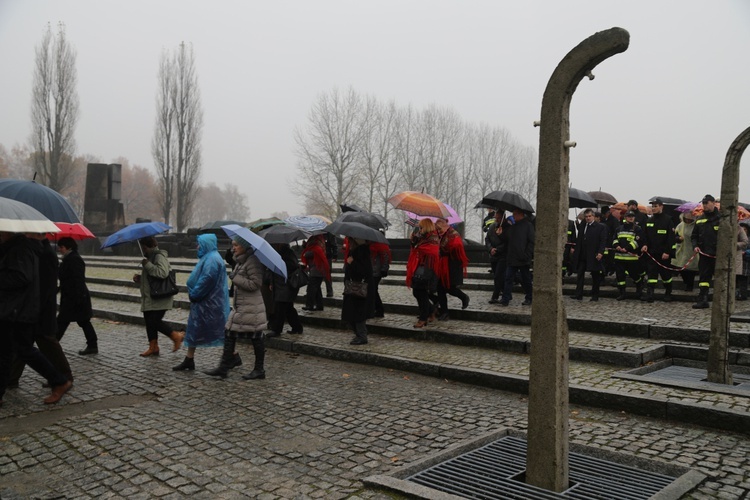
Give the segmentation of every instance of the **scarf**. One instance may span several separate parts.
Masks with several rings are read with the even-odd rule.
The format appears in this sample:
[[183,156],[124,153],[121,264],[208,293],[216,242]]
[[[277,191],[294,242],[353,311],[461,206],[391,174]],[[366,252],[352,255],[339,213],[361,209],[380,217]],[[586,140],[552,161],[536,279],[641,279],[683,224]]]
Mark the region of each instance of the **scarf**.
[[406,277],[406,283],[407,287],[411,287],[412,277],[417,268],[422,265],[429,267],[437,274],[439,263],[439,238],[436,232],[422,236],[411,251],[407,262]]
[[325,252],[325,244],[323,239],[316,236],[309,240],[302,254],[302,263],[310,268],[310,265],[305,256],[306,252],[313,252],[313,260],[312,264],[319,270],[321,271],[326,278],[326,280],[330,280],[330,267]]
[[463,272],[463,277],[467,276],[468,257],[465,253],[463,242],[459,233],[450,226],[443,235],[440,241],[440,258],[438,275],[443,285],[446,289],[450,289],[450,260],[461,261]]

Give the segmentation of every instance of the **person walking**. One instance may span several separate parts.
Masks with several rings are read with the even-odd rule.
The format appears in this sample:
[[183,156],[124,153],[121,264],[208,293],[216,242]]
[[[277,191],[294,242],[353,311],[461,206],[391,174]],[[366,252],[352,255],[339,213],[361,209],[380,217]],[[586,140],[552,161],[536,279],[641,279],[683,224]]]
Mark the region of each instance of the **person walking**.
[[[325,251],[329,269],[333,269],[332,266],[333,262],[337,260],[338,246],[336,236],[328,232],[325,236]],[[334,296],[332,284],[332,278],[329,273],[329,277],[325,280],[326,292],[326,297],[331,298]]]
[[525,299],[521,305],[528,306],[532,305],[532,284],[531,265],[533,260],[535,239],[535,228],[522,210],[514,209],[513,213],[514,223],[508,229],[508,245],[507,266],[505,276],[505,281],[502,298],[500,305],[507,306],[512,298],[512,290],[516,273],[520,274],[522,287],[525,294]]
[[223,346],[224,330],[230,311],[228,295],[227,273],[224,261],[218,251],[217,237],[213,234],[202,234],[197,237],[198,261],[186,282],[190,304],[190,311],[183,343],[188,347],[186,356],[181,363],[173,367],[174,371],[195,370],[194,355],[197,347],[216,347]]
[[41,302],[40,296],[39,260],[32,240],[20,233],[0,232],[0,333],[0,400],[0,407],[7,387],[13,358],[17,357],[44,378],[52,389],[51,393],[42,401],[46,404],[56,404],[71,388],[73,383],[55,368],[50,362],[34,345],[34,327],[39,319]]
[[449,319],[447,299],[447,294],[461,299],[462,309],[467,309],[470,299],[468,295],[460,289],[467,272],[468,260],[461,235],[449,225],[447,219],[438,218],[435,224],[440,238],[439,263],[439,278],[437,286],[439,320],[444,321]]
[[226,378],[230,369],[242,365],[242,360],[236,350],[236,343],[238,334],[243,334],[252,341],[255,357],[255,364],[252,373],[242,377],[248,379],[265,379],[264,361],[265,353],[263,330],[267,323],[266,313],[261,290],[264,267],[255,255],[251,246],[240,238],[233,236],[232,240],[233,259],[236,265],[229,275],[234,288],[233,307],[229,314],[225,327],[223,354],[219,366],[213,370],[204,372],[209,375]]
[[709,308],[708,297],[715,266],[720,215],[715,205],[715,199],[712,195],[708,194],[702,198],[703,213],[696,221],[694,230],[691,235],[691,241],[694,251],[700,253],[701,257],[699,261],[699,293],[697,301],[692,307],[696,309]]
[[91,322],[93,314],[90,294],[86,284],[86,267],[84,261],[78,252],[78,246],[76,241],[68,237],[59,238],[57,243],[58,251],[62,257],[58,273],[60,293],[60,299],[59,312],[57,318],[57,340],[61,341],[71,322],[75,322],[83,331],[86,341],[86,348],[77,352],[81,355],[98,354],[98,340],[96,332]]
[[665,288],[665,294],[663,299],[666,303],[671,301],[673,273],[669,267],[674,250],[675,241],[674,234],[674,225],[671,217],[663,212],[664,206],[663,201],[659,198],[654,198],[651,202],[652,214],[647,220],[644,235],[644,241],[641,250],[645,260],[648,279],[646,294],[640,299],[650,303],[654,302],[654,290],[660,276]]
[[[44,234],[34,233],[25,234],[38,257],[39,265],[40,309],[38,320],[33,327],[33,338],[39,350],[50,362],[57,371],[64,375],[67,380],[73,381],[73,374],[67,358],[56,336],[57,328],[56,316],[57,310],[58,269],[59,265],[58,257]],[[16,358],[12,366],[8,383],[8,388],[17,388],[26,364],[20,359]]]
[[433,301],[431,297],[437,292],[437,279],[439,267],[439,237],[433,222],[429,219],[421,219],[411,236],[411,243],[412,247],[407,261],[406,278],[406,285],[410,288],[418,304],[419,312],[418,320],[413,326],[417,328],[424,328],[434,313],[433,302],[437,302],[437,296]]
[[693,291],[694,287],[695,278],[698,273],[700,254],[694,252],[691,240],[692,234],[695,227],[695,216],[690,212],[686,212],[680,215],[681,220],[675,229],[675,257],[672,261],[673,266],[682,269],[679,271],[683,280],[684,286],[684,290],[689,292]]
[[163,279],[167,278],[171,269],[167,252],[158,248],[157,240],[152,236],[138,240],[144,258],[141,262],[142,272],[133,276],[133,281],[140,285],[141,303],[141,310],[144,318],[149,345],[148,349],[139,355],[143,357],[158,356],[160,352],[158,341],[158,332],[170,338],[173,343],[172,351],[175,352],[179,350],[184,339],[185,331],[175,331],[163,320],[165,313],[173,307],[173,297],[152,298],[148,277]]
[[[294,334],[303,334],[303,326],[299,319],[297,311],[294,306],[295,299],[299,293],[299,289],[294,287],[283,277],[266,269],[264,273],[264,281],[269,286],[273,299],[273,304],[274,313],[268,324],[270,330],[269,337],[275,337],[280,335],[286,321],[291,328],[287,333]],[[279,253],[287,267],[287,276],[291,276],[300,266],[296,256],[289,244],[275,244],[271,246]]]
[[616,277],[619,294],[616,300],[620,301],[626,299],[626,277],[629,275],[636,285],[636,292],[637,298],[641,297],[643,285],[643,279],[645,275],[641,265],[639,253],[644,238],[642,228],[635,223],[636,214],[630,209],[624,216],[623,223],[619,226],[613,242],[613,246],[615,251],[615,257]]
[[494,212],[495,220],[487,229],[485,240],[485,245],[489,252],[491,269],[494,278],[493,285],[493,291],[489,303],[494,304],[498,303],[504,288],[507,257],[507,229],[510,225],[504,215],[504,211],[499,210]]
[[342,320],[351,326],[354,336],[350,343],[352,345],[363,345],[368,343],[366,323],[368,316],[368,297],[362,297],[347,292],[347,281],[353,283],[367,283],[368,295],[373,277],[373,272],[370,248],[368,242],[364,240],[347,237],[347,244],[348,252],[344,266],[344,276],[345,284],[341,315]]
[[592,289],[590,301],[598,301],[600,286],[605,270],[603,258],[607,240],[608,230],[605,224],[595,221],[594,211],[588,207],[584,212],[584,223],[579,232],[575,247],[571,247],[571,255],[577,275],[577,285],[573,299],[582,301],[585,274],[590,271],[592,278]]
[[328,261],[325,250],[325,236],[322,234],[309,237],[302,253],[302,262],[305,267],[309,269],[309,280],[306,289],[306,304],[302,309],[306,311],[321,311],[324,309],[322,292],[321,287],[324,280],[330,281],[331,277]]

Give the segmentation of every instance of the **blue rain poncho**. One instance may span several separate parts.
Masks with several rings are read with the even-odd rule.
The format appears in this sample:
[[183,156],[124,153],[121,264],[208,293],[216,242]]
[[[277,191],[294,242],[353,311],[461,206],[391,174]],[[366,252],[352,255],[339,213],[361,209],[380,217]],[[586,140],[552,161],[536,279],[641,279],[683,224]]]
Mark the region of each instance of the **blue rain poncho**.
[[217,237],[212,234],[204,234],[197,236],[199,261],[187,280],[187,285],[190,302],[190,310],[184,343],[188,347],[206,347],[223,345],[224,337],[224,329],[230,310],[228,291],[227,273],[224,261],[218,252]]

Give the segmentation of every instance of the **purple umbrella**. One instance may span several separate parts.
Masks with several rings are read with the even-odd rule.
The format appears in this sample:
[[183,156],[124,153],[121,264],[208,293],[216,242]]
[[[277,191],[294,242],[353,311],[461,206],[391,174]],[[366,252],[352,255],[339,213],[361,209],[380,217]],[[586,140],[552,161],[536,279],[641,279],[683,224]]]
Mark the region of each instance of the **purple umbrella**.
[[[451,225],[457,224],[463,222],[463,220],[451,206],[447,204],[444,204],[449,212],[449,217],[447,217],[448,224]],[[438,218],[433,216],[423,216],[407,211],[406,214],[410,219],[414,219],[418,220],[425,219],[429,219],[436,223]]]
[[678,212],[690,212],[700,205],[700,203],[698,202],[687,202],[678,206],[675,210]]

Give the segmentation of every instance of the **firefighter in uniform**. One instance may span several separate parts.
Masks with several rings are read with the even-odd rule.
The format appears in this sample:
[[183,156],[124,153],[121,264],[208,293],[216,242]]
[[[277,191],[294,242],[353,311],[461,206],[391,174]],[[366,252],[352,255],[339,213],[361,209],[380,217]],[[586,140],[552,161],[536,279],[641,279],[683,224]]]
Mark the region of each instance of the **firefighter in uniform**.
[[708,308],[708,294],[715,267],[717,243],[717,235],[719,227],[719,211],[715,204],[715,199],[712,195],[708,194],[702,198],[703,210],[703,215],[696,220],[695,227],[691,236],[691,241],[695,252],[700,252],[699,269],[699,294],[697,302],[692,307],[696,309]]
[[616,253],[614,258],[615,262],[617,286],[619,290],[618,301],[626,299],[626,276],[629,275],[636,285],[636,293],[639,298],[642,292],[644,274],[638,253],[641,247],[644,237],[642,228],[634,223],[636,215],[632,210],[625,213],[624,222],[618,228],[613,242],[613,246]]
[[640,299],[650,303],[654,302],[654,290],[660,276],[665,288],[664,302],[671,302],[672,283],[671,258],[674,253],[675,239],[674,225],[671,217],[663,212],[664,206],[663,201],[659,198],[654,198],[651,202],[652,214],[646,222],[645,237],[641,251],[645,259],[648,279],[647,284],[647,293]]

